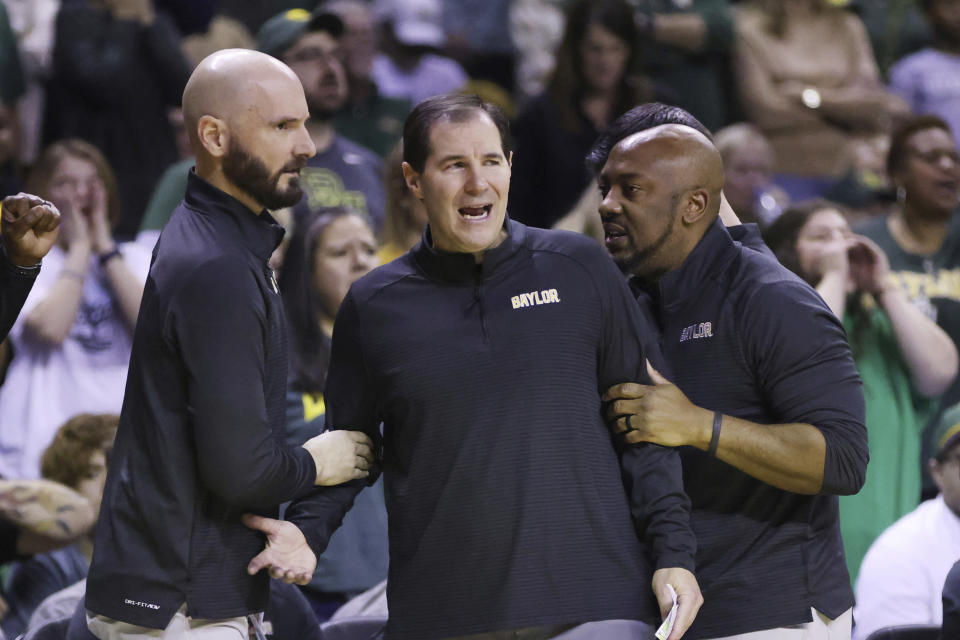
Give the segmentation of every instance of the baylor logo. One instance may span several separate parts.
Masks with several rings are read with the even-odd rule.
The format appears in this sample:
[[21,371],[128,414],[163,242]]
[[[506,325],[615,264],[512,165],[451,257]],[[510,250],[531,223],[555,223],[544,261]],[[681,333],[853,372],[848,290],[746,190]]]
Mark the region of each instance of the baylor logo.
[[522,293],[511,298],[512,309],[516,309],[552,303],[558,303],[561,301],[556,289],[548,289],[546,290],[537,291],[526,293]]
[[713,332],[712,323],[708,322],[703,322],[705,323],[694,324],[684,328],[681,334],[680,342],[684,342],[693,339],[709,338],[713,337]]

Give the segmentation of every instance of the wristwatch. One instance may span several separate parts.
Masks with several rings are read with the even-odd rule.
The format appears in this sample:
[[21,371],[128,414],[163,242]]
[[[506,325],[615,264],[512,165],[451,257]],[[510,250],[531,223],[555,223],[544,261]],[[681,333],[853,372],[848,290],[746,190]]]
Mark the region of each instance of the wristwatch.
[[818,90],[813,87],[805,87],[801,94],[801,102],[807,107],[811,109],[818,109],[821,105],[821,96]]
[[107,262],[117,257],[123,257],[118,247],[114,246],[112,249],[98,256],[98,262],[101,267],[105,266]]

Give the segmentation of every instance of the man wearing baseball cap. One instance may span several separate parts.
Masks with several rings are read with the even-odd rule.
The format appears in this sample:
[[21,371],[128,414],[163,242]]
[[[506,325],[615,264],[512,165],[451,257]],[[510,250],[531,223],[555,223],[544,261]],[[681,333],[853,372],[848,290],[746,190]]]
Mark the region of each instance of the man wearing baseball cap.
[[863,562],[857,583],[856,596],[854,640],[862,640],[879,628],[903,625],[941,625],[943,615],[941,594],[946,577],[952,566],[960,557],[960,403],[944,413],[937,432],[935,456],[928,461],[931,475],[940,492],[934,499],[927,501],[889,527],[872,545]]
[[383,221],[385,196],[382,175],[382,161],[375,153],[348,140],[336,132],[332,120],[348,100],[347,76],[339,56],[339,40],[344,32],[344,24],[338,16],[321,8],[312,13],[302,9],[291,9],[274,16],[263,25],[257,35],[258,49],[281,60],[293,69],[303,85],[311,118],[307,123],[308,131],[317,149],[316,155],[309,160],[300,177],[305,197],[293,208],[296,221],[301,222],[313,211],[325,207],[347,206],[368,217],[374,229],[379,231]]

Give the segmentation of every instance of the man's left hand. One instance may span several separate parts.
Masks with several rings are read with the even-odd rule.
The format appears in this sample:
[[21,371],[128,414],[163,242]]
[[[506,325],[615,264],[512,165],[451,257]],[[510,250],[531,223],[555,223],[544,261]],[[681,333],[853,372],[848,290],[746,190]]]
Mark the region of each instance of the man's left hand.
[[299,528],[291,522],[273,519],[251,514],[246,514],[242,517],[243,525],[260,531],[267,535],[267,543],[263,551],[251,560],[247,569],[251,576],[268,567],[271,577],[290,583],[304,585],[310,582],[317,565],[316,557]]
[[609,388],[601,399],[608,403],[605,413],[608,425],[614,433],[621,434],[628,443],[648,442],[671,447],[690,445],[706,449],[709,444],[712,433],[713,413],[693,404],[678,387],[666,379],[647,362],[648,372],[654,384],[622,383]]
[[672,585],[677,595],[678,610],[672,630],[667,640],[680,640],[692,623],[704,601],[697,581],[693,573],[683,568],[663,568],[654,572],[652,583],[653,590],[658,601],[662,619],[666,618],[672,607],[673,602],[667,585]]

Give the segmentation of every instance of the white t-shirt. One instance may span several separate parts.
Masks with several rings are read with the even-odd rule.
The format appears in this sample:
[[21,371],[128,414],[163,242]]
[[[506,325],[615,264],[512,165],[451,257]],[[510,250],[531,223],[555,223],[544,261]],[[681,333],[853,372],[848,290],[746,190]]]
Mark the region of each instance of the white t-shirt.
[[949,509],[941,496],[923,503],[889,527],[870,547],[861,566],[856,585],[855,627],[852,640],[864,640],[875,630],[889,626],[908,625],[942,625],[942,591],[947,574],[952,566],[960,557],[960,517]]
[[[58,348],[39,344],[24,332],[25,319],[37,304],[44,299],[58,278],[66,256],[59,247],[54,247],[44,259],[41,271],[9,336],[15,354],[4,383],[0,388],[0,475],[12,478],[35,478],[39,476],[40,458],[59,426],[78,413],[120,413],[132,343],[132,332],[112,300],[104,274],[98,265],[97,256],[92,256],[77,316],[68,338]],[[150,251],[134,243],[123,243],[119,248],[129,269],[141,282],[146,280],[151,257]]]

